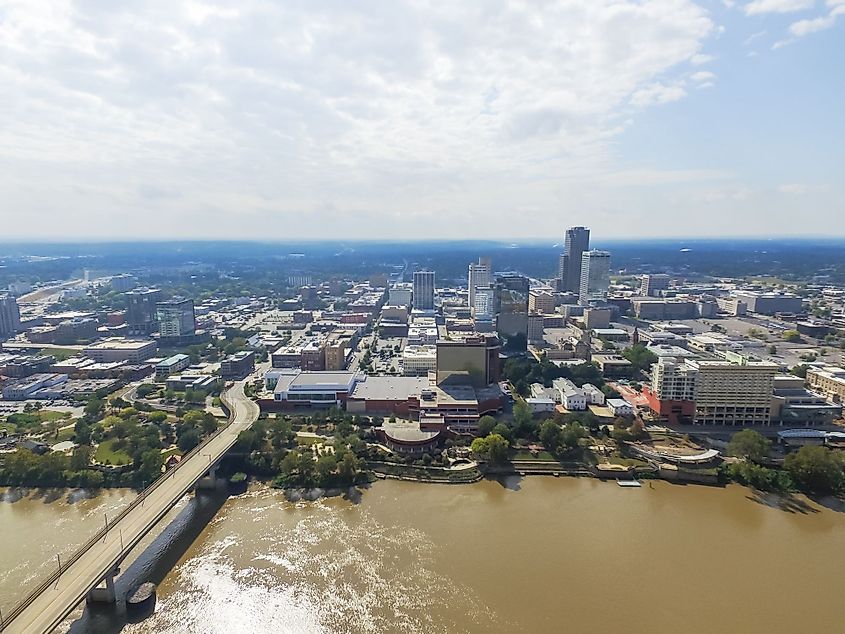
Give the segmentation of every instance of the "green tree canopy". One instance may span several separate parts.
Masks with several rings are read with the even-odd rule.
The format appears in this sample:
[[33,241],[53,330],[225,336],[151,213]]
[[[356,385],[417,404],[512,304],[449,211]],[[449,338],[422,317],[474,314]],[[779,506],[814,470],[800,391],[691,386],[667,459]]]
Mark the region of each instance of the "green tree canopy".
[[727,448],[729,455],[740,457],[757,462],[759,462],[768,456],[771,446],[771,442],[757,431],[749,429],[745,429],[736,433],[732,436]]
[[784,463],[784,467],[794,482],[806,490],[819,493],[836,493],[841,491],[845,482],[842,460],[829,449],[821,446],[803,446],[796,452],[788,455]]

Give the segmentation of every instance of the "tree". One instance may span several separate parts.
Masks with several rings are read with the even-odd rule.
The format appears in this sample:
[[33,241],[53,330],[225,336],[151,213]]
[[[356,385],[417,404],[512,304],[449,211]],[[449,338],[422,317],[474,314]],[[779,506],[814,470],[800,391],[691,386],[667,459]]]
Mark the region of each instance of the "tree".
[[320,478],[321,483],[325,483],[329,481],[334,474],[337,464],[336,457],[332,454],[326,454],[319,458],[316,463],[316,469],[317,473]]
[[806,378],[807,371],[809,367],[807,364],[801,364],[794,366],[790,369],[790,373],[801,378]]
[[200,439],[199,432],[195,429],[189,429],[180,435],[177,441],[177,446],[183,454],[187,453],[199,445]]
[[147,420],[152,423],[156,424],[160,424],[167,420],[167,413],[160,411],[154,411],[147,416]]
[[507,461],[509,443],[507,439],[498,434],[490,434],[487,438],[487,448],[489,460],[494,463],[501,463]]
[[140,467],[138,471],[138,477],[140,482],[144,484],[148,484],[152,482],[161,475],[161,471],[164,463],[163,457],[160,451],[156,449],[150,449],[141,454],[141,460]]
[[518,399],[514,405],[513,410],[513,416],[514,420],[513,433],[514,437],[522,437],[532,435],[535,429],[533,414],[529,405],[522,399]]
[[486,436],[490,434],[497,423],[495,418],[489,415],[485,415],[480,418],[478,424],[478,432],[479,436]]
[[785,330],[782,335],[784,341],[792,343],[797,343],[802,341],[800,333],[796,330]]
[[579,445],[580,439],[588,437],[588,430],[579,423],[575,422],[567,425],[563,428],[560,439],[561,443],[568,449],[576,448]]
[[505,424],[501,422],[496,424],[494,428],[487,435],[493,434],[497,434],[505,438],[510,442],[513,440],[514,432]]
[[756,462],[760,462],[768,456],[771,446],[771,442],[755,430],[747,429],[733,434],[727,448],[729,455],[740,457]]
[[93,454],[93,447],[86,445],[79,445],[74,449],[70,459],[69,469],[73,471],[81,471],[85,469],[90,465]]
[[784,468],[790,476],[798,485],[807,490],[818,493],[835,493],[841,491],[845,482],[842,462],[831,450],[821,446],[803,446],[795,453],[788,455],[784,463]]
[[629,347],[623,352],[623,356],[631,363],[635,371],[641,372],[650,368],[658,360],[656,355],[652,352],[643,344],[638,343]]
[[539,438],[548,451],[552,452],[556,452],[560,443],[561,433],[561,427],[554,421],[550,419],[543,422],[540,427]]
[[79,419],[75,424],[74,429],[76,442],[81,445],[88,445],[91,441],[92,431],[90,426],[85,419]]
[[486,437],[473,439],[471,449],[479,458],[488,460],[495,463],[506,462],[509,443],[505,438],[497,434],[491,434]]

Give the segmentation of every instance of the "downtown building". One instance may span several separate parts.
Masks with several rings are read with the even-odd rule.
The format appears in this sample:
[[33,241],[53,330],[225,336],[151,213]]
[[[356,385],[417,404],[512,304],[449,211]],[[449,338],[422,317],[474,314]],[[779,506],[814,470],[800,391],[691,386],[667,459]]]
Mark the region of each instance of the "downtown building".
[[128,335],[148,335],[156,331],[158,327],[157,318],[157,305],[161,300],[161,291],[158,289],[140,288],[125,293],[127,301],[126,322]]
[[194,304],[192,299],[175,298],[171,300],[157,303],[156,308],[156,317],[160,334],[160,341],[162,345],[179,345],[193,342],[196,332],[196,324]]
[[588,228],[578,226],[569,228],[566,232],[564,250],[560,257],[559,266],[560,290],[566,292],[579,293],[581,280],[582,254],[589,250],[590,232]]
[[435,307],[435,271],[423,270],[413,272],[413,310],[433,311]]
[[650,409],[662,421],[675,424],[694,424],[720,426],[762,426],[771,424],[775,379],[779,369],[777,364],[764,361],[754,361],[734,353],[728,353],[725,360],[704,360],[688,359],[681,362],[663,356],[652,368],[652,383],[644,392]]
[[593,303],[604,303],[607,299],[610,282],[609,278],[610,264],[610,253],[606,251],[590,250],[582,253],[581,259],[579,293],[579,303],[586,305]]
[[10,294],[0,294],[0,341],[15,336],[21,328],[19,307],[15,298]]
[[468,304],[471,310],[475,310],[475,302],[476,290],[481,287],[488,288],[492,282],[492,265],[489,257],[480,257],[478,263],[473,263],[469,265],[468,274]]

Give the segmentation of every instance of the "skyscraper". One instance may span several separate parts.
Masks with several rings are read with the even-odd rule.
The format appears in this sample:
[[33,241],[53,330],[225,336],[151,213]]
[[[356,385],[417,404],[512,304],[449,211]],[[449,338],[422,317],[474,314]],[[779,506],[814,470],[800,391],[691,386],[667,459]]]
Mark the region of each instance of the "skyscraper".
[[606,300],[609,286],[610,253],[606,251],[592,250],[583,253],[581,260],[581,276],[579,288],[579,303],[584,304]]
[[528,302],[530,283],[527,277],[516,274],[506,274],[497,278],[496,289],[497,296],[496,301],[497,306],[496,329],[504,349],[509,350],[525,350],[527,342],[528,320]]
[[161,291],[157,289],[141,288],[126,293],[127,303],[126,321],[128,333],[132,335],[147,335],[155,331],[157,327],[156,305],[161,300]]
[[185,299],[176,298],[172,300],[158,303],[156,311],[160,334],[162,341],[167,340],[177,343],[194,336],[196,330],[194,303],[192,299]]
[[476,289],[480,287],[489,287],[492,281],[491,261],[489,257],[480,257],[478,263],[470,263],[468,273],[468,281],[469,297],[468,301],[470,309],[475,309],[475,299]]
[[560,259],[560,275],[561,283],[560,290],[567,292],[579,292],[581,276],[582,254],[589,249],[590,229],[580,226],[570,228],[566,231],[564,252]]
[[16,298],[9,294],[0,294],[0,340],[14,336],[20,329],[20,313]]
[[421,271],[415,271],[413,275],[413,308],[421,310],[433,310],[435,306],[434,298],[435,296],[435,275],[434,271],[423,270]]

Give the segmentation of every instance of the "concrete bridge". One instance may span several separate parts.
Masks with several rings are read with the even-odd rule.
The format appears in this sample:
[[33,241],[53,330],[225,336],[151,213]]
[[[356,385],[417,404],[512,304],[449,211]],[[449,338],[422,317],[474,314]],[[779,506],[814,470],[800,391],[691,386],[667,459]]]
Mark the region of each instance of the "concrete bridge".
[[250,427],[259,416],[259,406],[243,394],[245,381],[239,381],[220,397],[230,413],[228,425],[209,437],[145,490],[123,511],[66,560],[57,562],[57,570],[36,588],[9,613],[3,613],[0,629],[4,634],[50,632],[64,620],[82,600],[115,602],[114,580],[119,571],[120,565],[127,555],[158,522],[187,492],[213,478],[219,461],[234,444],[240,432]]

